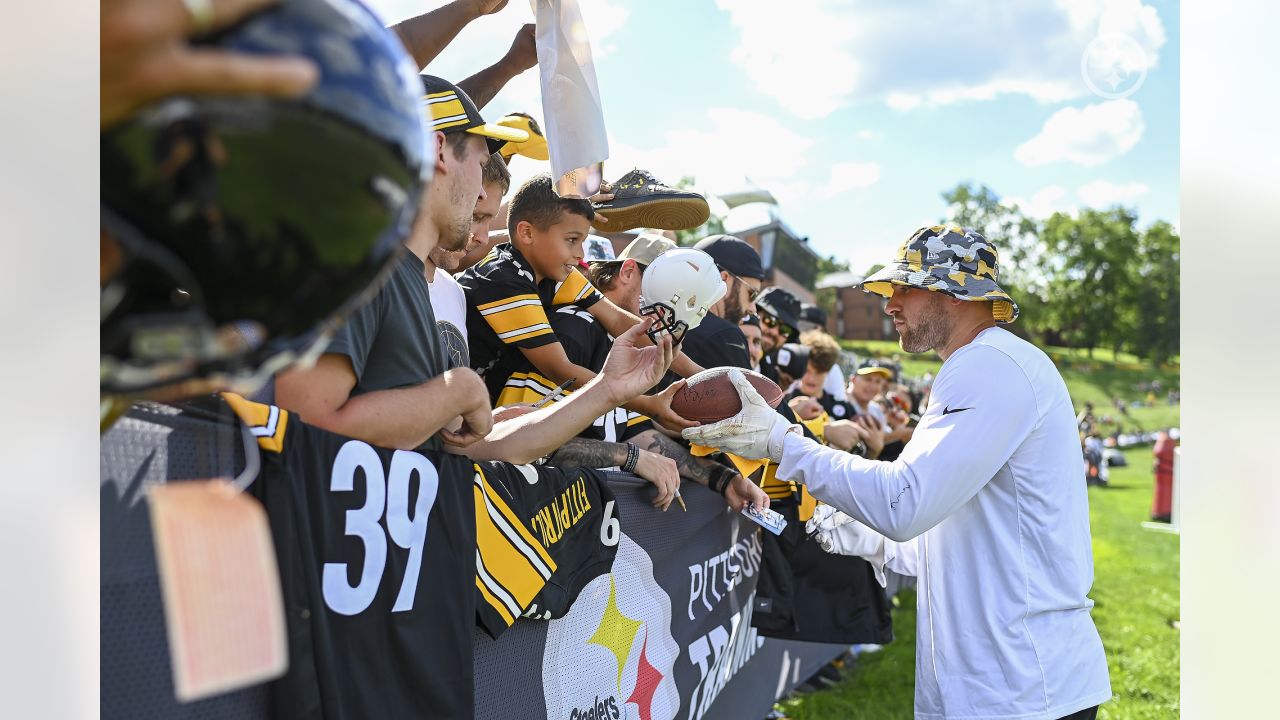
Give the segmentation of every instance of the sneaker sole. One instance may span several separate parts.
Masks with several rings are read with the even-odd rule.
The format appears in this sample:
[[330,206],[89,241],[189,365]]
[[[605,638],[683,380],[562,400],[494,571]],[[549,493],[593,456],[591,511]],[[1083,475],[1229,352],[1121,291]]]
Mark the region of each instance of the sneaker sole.
[[628,207],[596,209],[598,214],[608,219],[607,223],[595,225],[596,229],[608,232],[621,232],[642,227],[674,231],[695,229],[708,221],[710,213],[708,204],[704,200],[692,198],[671,198],[640,201]]

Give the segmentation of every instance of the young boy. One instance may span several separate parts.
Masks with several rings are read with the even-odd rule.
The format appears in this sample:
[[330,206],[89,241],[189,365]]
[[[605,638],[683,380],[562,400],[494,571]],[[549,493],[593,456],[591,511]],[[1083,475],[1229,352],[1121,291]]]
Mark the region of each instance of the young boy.
[[[529,382],[551,383],[551,387],[572,379],[579,388],[597,374],[569,359],[549,323],[548,314],[572,304],[588,311],[611,336],[617,337],[641,320],[602,296],[578,269],[594,212],[589,200],[558,197],[548,174],[540,174],[527,181],[510,201],[508,223],[510,242],[497,245],[484,259],[457,278],[467,296],[467,321],[472,365],[484,379],[492,401],[498,404],[506,382],[527,363],[537,370],[524,379]],[[694,425],[670,410],[670,400],[678,384],[657,395],[638,397],[626,406],[674,430]],[[702,369],[680,353],[671,367],[685,378]]]

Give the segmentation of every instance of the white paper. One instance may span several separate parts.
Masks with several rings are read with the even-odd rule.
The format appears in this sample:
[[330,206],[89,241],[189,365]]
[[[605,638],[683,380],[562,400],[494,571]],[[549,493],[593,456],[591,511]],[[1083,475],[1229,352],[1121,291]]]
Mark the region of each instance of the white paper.
[[597,83],[588,35],[577,0],[530,0],[536,19],[536,42],[540,73],[544,123],[553,177],[557,181],[569,173],[588,174],[587,169],[608,158],[608,144],[599,89]]

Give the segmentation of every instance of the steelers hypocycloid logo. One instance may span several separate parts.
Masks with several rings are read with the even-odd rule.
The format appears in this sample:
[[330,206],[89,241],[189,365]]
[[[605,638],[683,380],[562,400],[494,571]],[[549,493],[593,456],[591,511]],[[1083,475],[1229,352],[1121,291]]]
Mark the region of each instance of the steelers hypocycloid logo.
[[565,617],[550,621],[543,660],[543,683],[548,718],[571,720],[620,720],[627,717],[642,720],[670,720],[678,712],[680,700],[674,677],[674,663],[681,651],[670,633],[671,617],[670,599],[655,582],[650,556],[623,533],[611,573],[597,578],[585,587]]

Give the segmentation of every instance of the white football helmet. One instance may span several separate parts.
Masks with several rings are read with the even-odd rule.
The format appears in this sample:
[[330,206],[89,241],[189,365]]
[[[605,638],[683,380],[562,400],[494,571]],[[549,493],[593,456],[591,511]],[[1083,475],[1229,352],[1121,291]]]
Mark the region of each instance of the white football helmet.
[[663,333],[669,333],[678,344],[683,338],[685,333],[699,325],[711,307],[726,294],[727,288],[712,257],[705,252],[689,248],[675,248],[662,253],[649,265],[642,276],[641,293],[641,316],[655,316],[655,322],[648,334],[656,343]]

